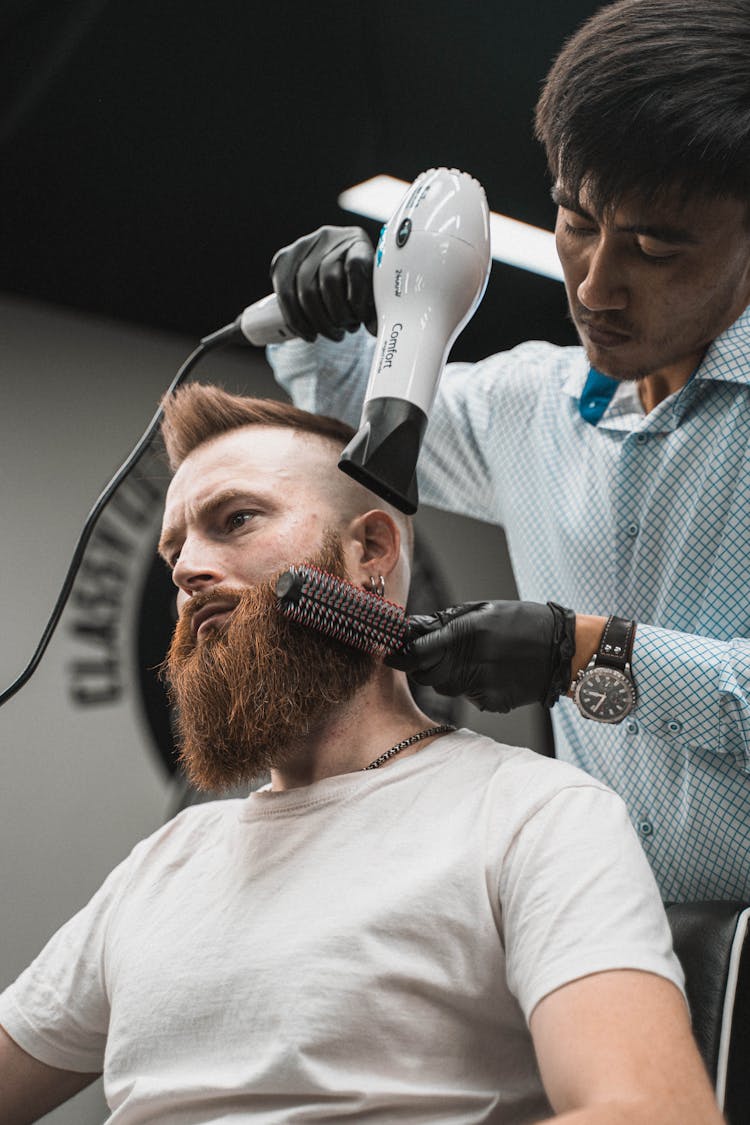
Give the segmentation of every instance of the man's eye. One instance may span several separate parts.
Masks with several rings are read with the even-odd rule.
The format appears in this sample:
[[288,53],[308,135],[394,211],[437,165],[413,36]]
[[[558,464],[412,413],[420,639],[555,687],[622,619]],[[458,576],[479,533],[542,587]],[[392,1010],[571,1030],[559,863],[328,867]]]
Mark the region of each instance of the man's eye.
[[227,530],[232,531],[237,530],[242,527],[254,517],[255,513],[251,511],[240,511],[232,514],[227,521]]
[[638,249],[643,256],[653,262],[665,262],[674,258],[677,254],[676,250],[667,248],[666,244],[660,243],[651,243],[640,241],[638,243]]
[[587,235],[596,233],[596,228],[583,226],[574,226],[565,219],[563,223],[565,233],[575,237],[583,237]]

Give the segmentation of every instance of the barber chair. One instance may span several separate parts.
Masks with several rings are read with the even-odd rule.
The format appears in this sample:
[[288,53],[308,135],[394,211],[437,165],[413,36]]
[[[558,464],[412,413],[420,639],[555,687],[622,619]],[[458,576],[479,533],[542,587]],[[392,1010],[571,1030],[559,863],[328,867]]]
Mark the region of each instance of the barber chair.
[[729,1125],[748,1125],[750,1121],[750,936],[750,906],[741,903],[716,901],[667,905],[667,909],[675,950],[685,972],[686,990],[691,1011],[694,1034],[717,1095],[717,1099]]

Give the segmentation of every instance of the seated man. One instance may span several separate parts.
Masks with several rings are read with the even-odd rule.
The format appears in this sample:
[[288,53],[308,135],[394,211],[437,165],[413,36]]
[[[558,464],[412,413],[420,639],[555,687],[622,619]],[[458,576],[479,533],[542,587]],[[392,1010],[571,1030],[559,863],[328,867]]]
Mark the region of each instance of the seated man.
[[277,610],[271,579],[290,564],[309,561],[404,605],[409,579],[409,521],[336,470],[337,455],[351,434],[347,426],[288,405],[231,396],[216,388],[190,385],[167,403],[163,431],[172,468],[161,547],[178,589],[179,618],[165,668],[178,711],[184,769],[194,783],[209,789],[228,787],[271,770],[271,785],[245,798],[192,806],[141,843],[0,999],[0,1122],[31,1122],[103,1073],[111,1122],[174,1125],[243,1121],[503,1122],[644,1123],[709,1125],[722,1120],[690,1033],[680,971],[655,883],[619,797],[575,768],[462,730],[438,728],[413,702],[403,673],[285,619]]

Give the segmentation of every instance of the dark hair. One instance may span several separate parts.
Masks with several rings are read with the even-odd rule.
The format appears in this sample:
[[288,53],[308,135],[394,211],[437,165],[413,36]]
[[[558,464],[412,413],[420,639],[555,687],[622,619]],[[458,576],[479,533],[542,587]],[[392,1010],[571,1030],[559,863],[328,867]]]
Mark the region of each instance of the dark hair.
[[565,44],[549,71],[536,111],[536,135],[545,147],[550,172],[578,200],[583,185],[597,214],[613,208],[628,195],[651,201],[676,188],[684,199],[700,196],[736,197],[750,202],[750,2],[746,0],[620,0],[599,10]]
[[163,400],[164,417],[161,426],[161,433],[170,467],[174,471],[195,448],[214,437],[240,427],[252,424],[290,428],[328,438],[342,447],[347,444],[355,432],[348,424],[327,416],[310,413],[288,403],[267,399],[254,398],[230,393],[218,386],[195,382],[182,387],[173,395]]

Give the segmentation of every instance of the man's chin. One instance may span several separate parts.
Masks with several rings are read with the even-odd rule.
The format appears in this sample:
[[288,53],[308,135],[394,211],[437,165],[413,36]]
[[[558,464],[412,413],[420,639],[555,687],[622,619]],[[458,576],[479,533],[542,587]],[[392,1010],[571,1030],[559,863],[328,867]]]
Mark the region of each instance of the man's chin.
[[619,382],[636,382],[644,378],[647,372],[639,370],[633,370],[629,368],[614,367],[609,363],[604,363],[596,356],[587,351],[586,354],[589,365],[599,373]]
[[643,378],[649,373],[643,366],[628,360],[624,356],[615,354],[616,349],[605,349],[598,347],[585,339],[583,335],[579,334],[589,365],[599,373],[620,382],[634,382]]
[[220,638],[226,635],[230,622],[231,614],[226,614],[203,623],[198,629],[194,639],[196,647],[206,646],[216,642]]

